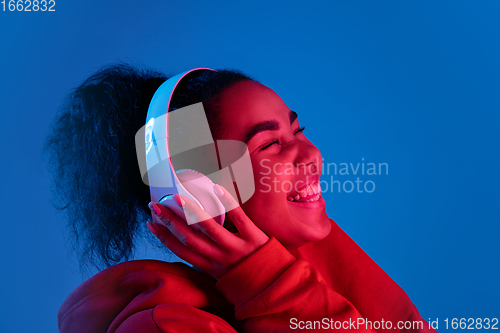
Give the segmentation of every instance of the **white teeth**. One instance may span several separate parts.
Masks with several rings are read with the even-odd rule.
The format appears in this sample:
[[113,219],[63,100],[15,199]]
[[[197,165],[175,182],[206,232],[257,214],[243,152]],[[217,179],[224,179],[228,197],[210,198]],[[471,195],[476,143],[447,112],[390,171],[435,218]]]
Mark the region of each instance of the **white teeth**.
[[317,182],[316,182],[304,188],[299,191],[297,191],[295,195],[289,195],[287,198],[288,201],[297,201],[301,199],[309,196],[314,195],[313,197],[307,200],[302,201],[305,202],[317,201],[321,195],[321,188],[319,183]]
[[315,195],[312,199],[306,200],[306,202],[317,201],[319,198],[320,197],[318,193],[317,195]]
[[[301,197],[297,195],[295,198],[291,196],[289,196],[288,195],[287,200],[293,202],[297,202]],[[314,197],[308,200],[302,201],[303,202],[310,202],[319,200],[320,194],[316,194]]]
[[321,192],[321,188],[320,183],[316,183],[313,185],[314,193],[315,194],[320,194]]

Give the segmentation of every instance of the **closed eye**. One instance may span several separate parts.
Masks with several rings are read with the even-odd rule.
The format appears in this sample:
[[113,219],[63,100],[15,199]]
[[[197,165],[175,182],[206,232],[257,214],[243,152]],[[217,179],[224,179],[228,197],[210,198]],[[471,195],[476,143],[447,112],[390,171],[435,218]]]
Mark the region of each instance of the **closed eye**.
[[[276,139],[259,149],[262,151],[265,150],[275,144],[281,144],[280,140],[278,139]],[[299,133],[301,133],[305,130],[305,126],[303,126],[295,131],[294,134],[295,135]]]
[[270,147],[275,144],[280,144],[280,141],[277,139],[276,139],[260,149],[261,151],[266,149]]
[[294,135],[298,133],[303,132],[305,130],[305,126],[302,127],[298,129],[294,132]]

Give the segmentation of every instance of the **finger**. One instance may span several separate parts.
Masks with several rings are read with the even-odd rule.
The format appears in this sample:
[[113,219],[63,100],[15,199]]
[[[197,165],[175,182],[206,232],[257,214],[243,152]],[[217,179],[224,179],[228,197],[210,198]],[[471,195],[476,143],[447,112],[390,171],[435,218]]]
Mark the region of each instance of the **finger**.
[[200,269],[205,270],[211,267],[211,261],[207,258],[202,255],[191,250],[186,247],[179,241],[175,235],[171,233],[167,227],[161,223],[155,223],[148,222],[156,228],[156,237],[176,255],[176,256]]
[[212,218],[206,211],[199,207],[199,205],[194,202],[190,199],[184,195],[179,195],[177,194],[173,197],[177,199],[175,199],[184,211],[187,220],[187,224],[190,225],[196,224],[200,222],[205,221],[212,219]]
[[203,233],[197,232],[191,228],[180,218],[168,208],[158,203],[152,203],[152,211],[153,219],[158,223],[163,223],[174,236],[186,247],[206,257],[213,258],[211,257],[218,258],[221,256],[221,252],[216,243],[215,243]]
[[157,223],[161,223],[168,228],[169,231],[185,246],[203,255],[209,255],[213,254],[212,248],[214,248],[215,244],[203,234],[198,232],[194,232],[186,223],[168,208],[158,203],[153,203],[153,218]]
[[[174,200],[181,209],[183,209],[184,204],[184,200],[178,195],[180,194],[175,194],[173,197]],[[194,222],[193,224],[189,223],[187,224],[193,229],[197,231],[200,231],[199,227]],[[182,215],[175,214],[182,218],[183,219],[184,219],[186,218],[184,210],[181,214]]]
[[262,233],[248,217],[238,203],[230,193],[224,188],[220,185],[216,184],[214,187],[214,191],[217,196],[227,211],[227,213],[231,220],[242,236],[247,237],[254,235],[256,233],[260,232]]
[[179,201],[180,204],[186,215],[186,217],[190,217],[194,220],[202,220],[195,224],[201,231],[216,243],[220,245],[226,246],[231,243],[229,238],[234,237],[231,233],[210,217],[207,212],[203,210],[195,203],[184,195],[181,195]]

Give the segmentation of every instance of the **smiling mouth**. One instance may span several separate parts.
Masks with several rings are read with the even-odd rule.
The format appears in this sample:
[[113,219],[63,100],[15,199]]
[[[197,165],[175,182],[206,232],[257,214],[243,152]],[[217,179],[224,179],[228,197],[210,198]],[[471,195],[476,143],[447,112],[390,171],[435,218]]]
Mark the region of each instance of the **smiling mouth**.
[[299,190],[295,191],[292,192],[287,195],[287,201],[300,203],[301,202],[312,202],[317,201],[320,199],[321,195],[321,188],[319,182],[315,182],[315,183],[309,185]]

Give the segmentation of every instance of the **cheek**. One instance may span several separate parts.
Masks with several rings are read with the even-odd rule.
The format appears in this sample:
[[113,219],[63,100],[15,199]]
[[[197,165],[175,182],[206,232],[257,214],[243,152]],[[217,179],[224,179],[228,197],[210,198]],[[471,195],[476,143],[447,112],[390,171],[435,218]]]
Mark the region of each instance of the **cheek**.
[[270,160],[268,159],[260,159],[252,158],[251,161],[254,174],[254,177],[256,181],[263,177],[269,177],[272,173],[272,164]]
[[255,191],[251,198],[248,201],[248,207],[254,209],[259,208],[260,210],[267,209],[273,209],[278,210],[282,212],[284,207],[286,197],[279,190],[277,183],[273,183],[270,177],[266,176],[256,180]]
[[247,215],[257,227],[269,236],[274,236],[278,238],[282,233],[285,227],[284,222],[291,220],[287,214],[289,212],[280,205],[278,200],[274,201],[265,195],[258,195],[260,196],[254,197],[244,204],[242,207]]
[[262,168],[260,169],[254,169],[255,192],[249,200],[243,204],[242,208],[250,218],[260,221],[267,221],[263,229],[272,229],[271,226],[275,224],[276,220],[282,220],[283,216],[287,213],[286,198],[279,190],[278,182],[273,183],[274,178],[273,173],[269,174],[268,170]]
[[256,192],[259,191],[269,195],[270,200],[273,193],[277,198],[281,198],[283,194],[289,192],[293,186],[291,179],[293,172],[291,163],[286,163],[278,161],[274,161],[269,159],[264,159],[257,161],[252,161],[253,165],[255,186]]

